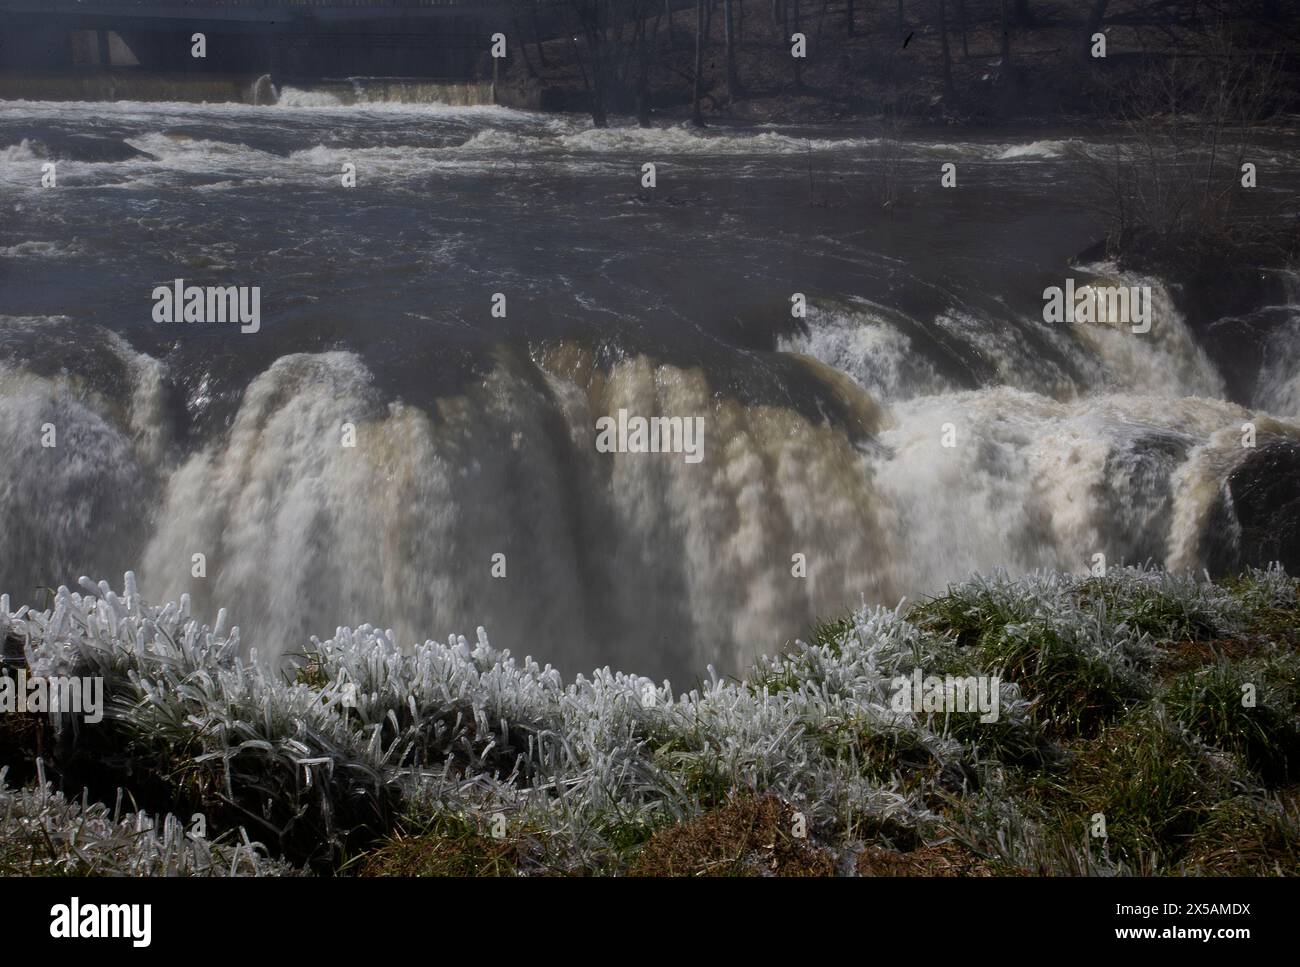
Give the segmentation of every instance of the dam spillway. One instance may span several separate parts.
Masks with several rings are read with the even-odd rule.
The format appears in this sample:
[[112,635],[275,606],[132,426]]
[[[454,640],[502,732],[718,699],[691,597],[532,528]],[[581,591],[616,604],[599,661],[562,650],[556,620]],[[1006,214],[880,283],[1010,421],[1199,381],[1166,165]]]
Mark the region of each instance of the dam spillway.
[[[232,0],[219,6],[171,0],[164,2],[97,0],[76,3],[0,0],[0,95],[41,99],[114,99],[144,91],[148,97],[159,84],[191,95],[180,100],[243,100],[247,79],[269,75],[275,84],[353,77],[417,78],[445,82],[477,82],[491,79],[490,37],[497,31],[518,35],[523,31],[509,5],[492,0],[398,0],[346,4],[333,0]],[[545,35],[559,27],[553,6],[544,3],[528,25],[529,32]],[[202,56],[196,55],[195,35],[203,34]],[[230,95],[229,78],[241,78],[234,88],[238,96]],[[166,75],[166,82],[140,75]]]

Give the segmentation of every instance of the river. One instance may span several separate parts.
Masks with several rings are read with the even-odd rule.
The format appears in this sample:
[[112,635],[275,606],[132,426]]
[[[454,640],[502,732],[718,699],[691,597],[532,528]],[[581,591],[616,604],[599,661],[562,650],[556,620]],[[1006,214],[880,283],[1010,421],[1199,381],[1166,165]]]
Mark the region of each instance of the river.
[[[603,664],[687,683],[711,664],[733,675],[823,619],[860,605],[918,598],[977,571],[1084,570],[1097,560],[1201,568],[1215,540],[1208,519],[1250,421],[1264,439],[1300,439],[1300,285],[1286,276],[1262,370],[1247,398],[1236,398],[1161,280],[1069,261],[1103,233],[1082,160],[1113,142],[1066,131],[920,132],[895,141],[849,126],[590,127],[586,119],[485,107],[377,104],[342,107],[324,95],[288,91],[277,106],[7,103],[0,106],[0,587],[17,602],[40,600],[40,587],[137,571],[144,594],[158,601],[187,593],[203,615],[223,607],[261,655],[303,651],[340,625],[376,624],[407,642],[485,627],[496,645],[578,672]],[[1152,326],[1045,323],[1043,291],[1068,279],[1148,288]],[[261,317],[255,333],[230,322],[155,322],[155,289],[180,279],[187,285],[258,287]],[[620,413],[702,420],[702,455],[598,451],[597,420]],[[1281,137],[1266,147],[1254,212],[1295,214],[1300,150]],[[955,164],[956,188],[940,186],[942,164]],[[51,160],[57,186],[40,184]]]

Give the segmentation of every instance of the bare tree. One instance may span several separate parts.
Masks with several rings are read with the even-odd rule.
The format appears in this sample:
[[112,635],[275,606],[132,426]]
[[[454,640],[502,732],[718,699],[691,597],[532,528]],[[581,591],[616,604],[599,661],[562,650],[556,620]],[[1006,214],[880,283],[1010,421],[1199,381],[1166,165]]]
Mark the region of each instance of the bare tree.
[[692,124],[697,127],[704,127],[704,122],[701,108],[702,88],[703,52],[705,39],[704,22],[704,0],[696,0],[696,26],[692,117]]
[[1086,155],[1087,168],[1109,222],[1108,244],[1116,255],[1137,252],[1152,260],[1170,259],[1185,263],[1200,258],[1220,260],[1248,241],[1230,220],[1243,165],[1256,139],[1257,123],[1276,102],[1279,77],[1278,59],[1265,60],[1237,48],[1228,34],[1220,32],[1209,35],[1197,52],[1171,57],[1130,81],[1118,92],[1116,109],[1129,136],[1107,156]]
[[[519,43],[520,50],[522,51],[527,77],[531,79],[538,75],[533,66],[529,55],[526,41]],[[520,24],[517,6],[511,6],[512,27],[516,36],[521,37],[526,36]],[[494,63],[494,89],[497,74]],[[538,49],[540,53],[540,43]]]
[[546,69],[548,65],[545,55],[541,38],[541,32],[538,14],[538,8],[541,0],[535,0],[530,4],[533,32],[533,37],[537,53],[539,66],[540,69]]
[[1010,24],[1008,14],[1008,0],[1001,0],[1000,11],[1001,43],[1001,69],[1005,78],[1010,81],[1011,59]]
[[901,199],[903,174],[907,164],[903,147],[906,133],[917,105],[917,92],[915,82],[893,85],[890,96],[883,105],[881,120],[881,136],[874,140],[870,153],[871,163],[868,167],[872,180],[866,187],[869,196],[884,209],[891,209]]
[[740,87],[736,68],[735,33],[735,25],[733,19],[733,0],[724,0],[724,20],[725,42],[726,74],[728,95],[733,98],[740,95]]
[[942,64],[945,96],[950,102],[955,99],[955,91],[953,83],[950,51],[948,38],[946,12],[947,0],[938,0],[939,31],[941,40]]
[[[637,54],[637,69],[635,102],[638,124],[642,127],[650,127],[649,84],[649,77],[657,46],[657,37],[664,10],[653,0],[645,0],[645,9],[637,12],[639,29],[636,36]],[[649,7],[655,7],[657,12],[648,32],[645,25],[649,20]]]
[[575,39],[572,43],[572,49],[590,95],[590,107],[594,126],[602,128],[608,125],[607,110],[609,89],[612,72],[612,43],[609,35],[610,17],[610,5],[608,0],[568,0],[567,9],[572,16],[585,43],[588,63],[584,66],[582,56]]

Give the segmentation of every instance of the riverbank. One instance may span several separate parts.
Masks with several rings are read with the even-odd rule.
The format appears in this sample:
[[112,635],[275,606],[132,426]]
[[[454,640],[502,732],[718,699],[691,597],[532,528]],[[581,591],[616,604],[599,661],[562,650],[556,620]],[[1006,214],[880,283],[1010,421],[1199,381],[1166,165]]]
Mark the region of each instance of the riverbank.
[[[1134,0],[1068,3],[1039,0],[1005,5],[987,0],[910,0],[893,4],[867,4],[857,0],[713,0],[702,7],[703,38],[699,53],[699,118],[789,124],[874,119],[887,123],[1078,124],[1121,114],[1134,80],[1177,57],[1192,65],[1210,59],[1238,55],[1280,75],[1268,103],[1272,114],[1300,113],[1300,62],[1280,55],[1300,37],[1300,11],[1283,9],[1255,10],[1210,2],[1151,5]],[[494,62],[486,46],[462,78],[273,76],[279,88],[319,92],[346,103],[378,102],[471,104],[494,103],[518,108],[679,121],[695,116],[697,10],[647,3],[631,6],[628,19],[591,20],[580,2],[556,8],[551,40],[538,41],[524,15],[510,14],[505,58]],[[0,73],[0,98],[35,100],[150,100],[267,103],[275,98],[267,69],[240,75],[148,71],[126,68]]]
[[[19,642],[33,672],[103,677],[109,712],[101,724],[59,729],[48,717],[10,714],[0,719],[0,751],[8,768],[0,861],[6,874],[149,873],[218,874],[505,875],[1268,875],[1300,872],[1300,637],[1300,583],[1279,571],[1253,571],[1219,585],[1147,570],[1115,569],[1104,577],[1054,575],[969,581],[932,600],[894,611],[871,608],[819,626],[737,682],[709,679],[688,690],[605,669],[567,683],[553,670],[459,636],[404,652],[368,626],[313,643],[279,669],[243,662],[237,634],[199,623],[181,604],[156,609],[139,599],[129,575],[123,594],[87,584],[87,594],[60,590],[51,611],[0,614],[7,642]],[[60,833],[87,817],[98,832],[71,849]],[[946,707],[959,693],[931,682],[972,682],[969,707]],[[130,824],[153,831],[135,839],[119,832]]]
[[[1276,59],[1283,75],[1272,106],[1278,111],[1300,111],[1299,65],[1274,54],[1292,44],[1300,14],[1278,11],[1275,21],[1214,4],[1166,4],[1159,11],[1135,0],[1116,0],[1107,4],[948,2],[910,0],[897,4],[770,2],[766,0],[735,0],[706,4],[700,67],[700,116],[774,123],[802,123],[869,118],[889,121],[1064,123],[1115,116],[1133,79],[1178,55],[1191,63],[1224,53],[1210,48],[1224,43],[1263,66]],[[609,112],[684,119],[692,117],[696,48],[696,12],[691,8],[665,12],[649,4],[645,19],[579,36],[517,46],[508,62],[508,83],[541,89],[540,102],[550,108],[589,112],[600,87]]]

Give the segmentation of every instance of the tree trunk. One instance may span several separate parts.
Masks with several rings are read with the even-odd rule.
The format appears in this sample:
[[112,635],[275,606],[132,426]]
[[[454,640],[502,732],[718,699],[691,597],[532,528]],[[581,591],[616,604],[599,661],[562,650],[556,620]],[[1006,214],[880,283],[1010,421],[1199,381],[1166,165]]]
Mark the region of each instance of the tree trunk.
[[595,82],[592,87],[592,102],[591,109],[594,128],[604,128],[608,126],[608,122],[606,110],[605,82],[602,76],[602,66],[598,63],[593,66],[593,77]]
[[964,61],[969,59],[967,32],[967,19],[966,0],[958,0],[958,14],[959,16],[963,58]]
[[697,127],[704,127],[704,122],[701,110],[704,37],[704,0],[696,0],[696,28],[693,97],[692,124]]
[[735,48],[735,27],[733,19],[733,0],[724,0],[724,17],[726,69],[728,95],[733,98],[740,95],[740,87],[736,71]]
[[945,96],[949,101],[955,100],[955,93],[952,76],[950,48],[949,49],[946,15],[946,6],[947,0],[938,0],[939,32],[940,32]]
[[1017,25],[1022,27],[1029,26],[1032,22],[1032,15],[1029,6],[1029,0],[1015,0],[1015,21]]
[[583,22],[584,31],[591,59],[591,109],[594,127],[603,128],[608,126],[607,113],[607,92],[612,72],[609,60],[610,54],[606,46],[606,26],[602,18],[602,9],[598,4],[586,10],[587,16]]
[[591,87],[587,72],[574,36],[566,30],[566,32],[572,52],[574,62],[578,65],[583,82],[584,88],[589,91]]
[[904,28],[904,7],[903,0],[897,0],[897,30],[901,37]]
[[641,45],[639,50],[636,101],[636,113],[638,125],[643,128],[650,128],[649,83],[649,74],[657,44],[657,35],[662,14],[662,9],[655,19],[647,38],[647,32],[643,29],[640,36]]
[[543,48],[537,10],[538,4],[536,0],[531,4],[532,16],[533,37],[538,57],[539,65],[539,69],[546,69],[548,66]]
[[[521,42],[520,46],[523,56],[527,77],[531,79],[537,76],[528,53],[526,42]],[[517,10],[512,10],[512,26],[516,37],[525,37],[524,32],[521,26]]]
[[846,35],[850,37],[854,36],[854,23],[855,15],[854,0],[846,0]]
[[1008,0],[1001,0],[1000,20],[1001,34],[1001,69],[1005,78],[1009,80],[1009,73],[1011,69],[1011,51],[1010,24],[1008,14]]

